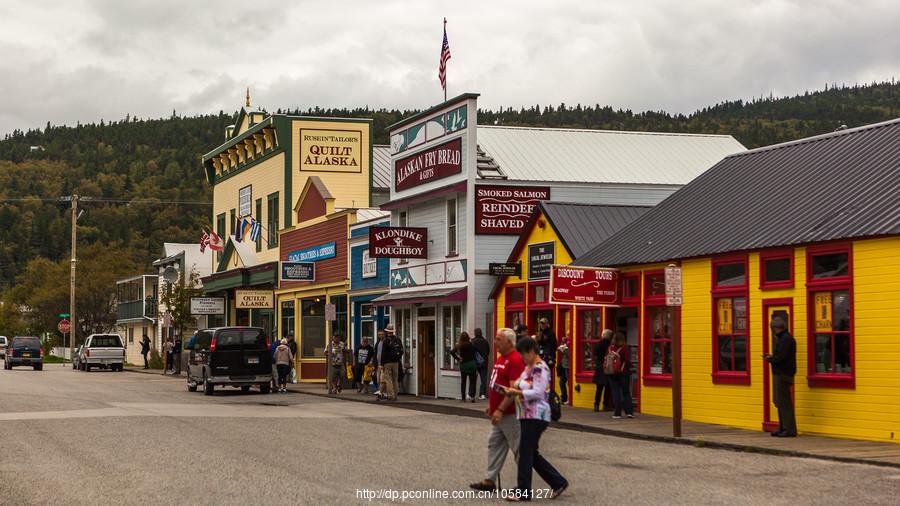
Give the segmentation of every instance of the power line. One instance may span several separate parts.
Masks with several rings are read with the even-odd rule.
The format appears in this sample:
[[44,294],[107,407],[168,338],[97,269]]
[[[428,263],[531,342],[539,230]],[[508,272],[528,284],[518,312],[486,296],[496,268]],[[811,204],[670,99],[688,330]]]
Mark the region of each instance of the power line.
[[[130,200],[98,197],[79,197],[80,202],[122,203],[127,204],[143,204],[147,205],[154,204],[195,205],[204,206],[212,206],[211,202],[202,201],[180,200],[137,199]],[[0,203],[25,202],[35,201],[46,202],[71,202],[71,196],[52,198],[40,197],[10,198],[0,198]]]

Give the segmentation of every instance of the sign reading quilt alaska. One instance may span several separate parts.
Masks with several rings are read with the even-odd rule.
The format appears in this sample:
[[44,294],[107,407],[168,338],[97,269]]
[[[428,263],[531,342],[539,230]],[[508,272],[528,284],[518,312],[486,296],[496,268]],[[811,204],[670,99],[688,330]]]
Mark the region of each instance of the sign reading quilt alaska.
[[361,164],[362,146],[362,131],[342,130],[329,130],[304,128],[299,131],[300,139],[300,171],[338,172],[358,172],[362,170]]
[[369,249],[371,257],[380,258],[427,258],[427,228],[407,227],[371,227],[369,231]]
[[395,161],[395,191],[403,191],[426,183],[444,178],[462,172],[461,157],[461,137],[407,157]]
[[511,235],[516,235],[520,234],[538,202],[550,199],[550,189],[546,187],[528,187],[508,186],[476,185],[475,194],[476,234]]

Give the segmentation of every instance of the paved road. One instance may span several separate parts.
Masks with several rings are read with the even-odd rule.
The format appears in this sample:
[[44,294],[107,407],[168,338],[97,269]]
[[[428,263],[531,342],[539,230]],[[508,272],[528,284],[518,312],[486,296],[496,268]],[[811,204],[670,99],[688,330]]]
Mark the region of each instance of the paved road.
[[[183,380],[134,373],[80,372],[49,364],[42,373],[24,369],[0,373],[0,504],[193,504],[365,504],[357,489],[425,490],[456,491],[482,476],[486,423],[475,419],[319,398],[301,394],[267,395],[223,391],[212,398],[186,391]],[[896,491],[900,489],[900,470],[651,443],[552,429],[541,442],[545,454],[573,484],[559,504],[896,504]],[[504,469],[503,483],[513,484],[513,466]],[[462,503],[498,503],[498,499],[443,501]],[[536,476],[535,486],[545,486]]]

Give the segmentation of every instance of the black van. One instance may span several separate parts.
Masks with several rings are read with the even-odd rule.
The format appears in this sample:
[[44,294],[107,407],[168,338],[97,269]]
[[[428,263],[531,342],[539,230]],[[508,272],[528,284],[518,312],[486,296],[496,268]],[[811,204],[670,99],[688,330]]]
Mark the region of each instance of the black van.
[[16,336],[11,339],[8,345],[4,359],[4,368],[8,370],[16,366],[31,366],[34,370],[38,371],[42,370],[42,364],[43,351],[39,337],[29,336]]
[[263,329],[252,327],[224,327],[200,330],[184,345],[184,349],[189,352],[187,383],[188,391],[196,391],[199,385],[203,385],[205,395],[212,395],[215,385],[239,387],[245,392],[249,391],[251,386],[258,385],[261,393],[270,393],[272,378],[272,358],[269,352],[269,341]]

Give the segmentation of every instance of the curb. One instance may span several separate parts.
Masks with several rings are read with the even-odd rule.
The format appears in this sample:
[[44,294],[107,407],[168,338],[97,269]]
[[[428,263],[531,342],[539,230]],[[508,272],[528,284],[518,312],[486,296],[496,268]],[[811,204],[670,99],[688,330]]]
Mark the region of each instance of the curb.
[[[900,463],[864,459],[852,457],[845,457],[824,455],[792,450],[785,450],[712,441],[702,439],[678,438],[671,436],[640,434],[619,430],[593,426],[570,422],[559,421],[551,423],[551,427],[566,430],[604,435],[608,436],[634,440],[691,446],[702,448],[787,457],[804,458],[843,463],[858,464],[900,469]],[[378,403],[362,399],[335,396],[321,393],[294,390],[294,392],[306,395],[359,403],[374,404],[396,408],[403,408],[426,412],[476,418],[483,418],[482,413],[470,409],[408,401]]]
[[184,375],[175,375],[163,374],[157,369],[151,369],[145,370],[141,368],[127,368],[127,367],[123,369],[124,372],[128,372],[147,375],[152,375],[169,378],[178,379],[184,379]]

